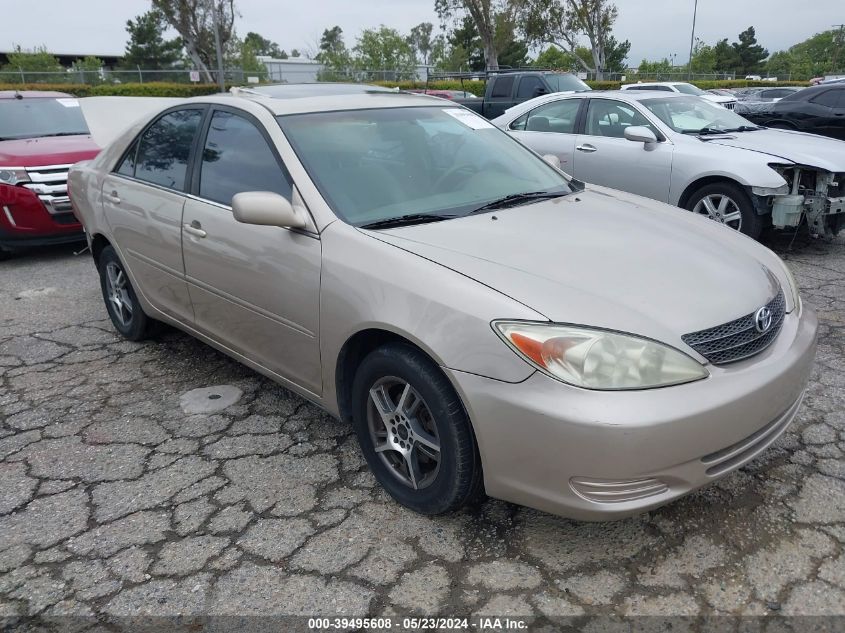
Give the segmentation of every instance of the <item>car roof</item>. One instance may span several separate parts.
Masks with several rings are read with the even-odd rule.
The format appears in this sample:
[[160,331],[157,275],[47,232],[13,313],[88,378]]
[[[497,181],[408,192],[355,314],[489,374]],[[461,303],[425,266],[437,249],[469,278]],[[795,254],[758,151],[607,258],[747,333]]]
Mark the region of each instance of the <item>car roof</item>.
[[71,94],[54,91],[30,91],[26,90],[22,91],[7,90],[5,91],[0,91],[0,99],[39,98],[74,98]]
[[626,86],[647,86],[652,85],[669,86],[681,84],[688,84],[688,82],[680,81],[647,81],[643,82],[639,82],[630,84],[626,84]]
[[216,103],[231,105],[233,99],[245,99],[262,105],[276,115],[311,113],[333,111],[432,106],[458,107],[438,97],[404,92],[380,91],[377,92],[319,96],[296,98],[279,98],[249,93],[242,93],[235,95],[215,95],[186,99],[185,103],[195,102]]
[[338,82],[312,82],[308,83],[272,84],[245,86],[232,89],[232,94],[262,94],[277,98],[303,98],[326,95],[339,95],[358,94],[372,92],[394,92],[394,89],[376,85]]

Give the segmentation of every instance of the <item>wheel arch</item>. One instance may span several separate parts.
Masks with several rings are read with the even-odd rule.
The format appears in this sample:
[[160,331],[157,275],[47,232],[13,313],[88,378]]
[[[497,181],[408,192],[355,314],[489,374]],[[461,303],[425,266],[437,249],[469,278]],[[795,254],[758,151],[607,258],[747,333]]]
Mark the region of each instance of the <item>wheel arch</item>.
[[692,195],[699,189],[705,186],[722,183],[734,185],[739,187],[748,193],[748,185],[726,175],[718,175],[714,174],[699,178],[690,183],[683,191],[678,201],[677,206],[686,209]]
[[100,255],[105,248],[112,245],[110,241],[101,233],[96,233],[91,240],[91,254],[96,265],[99,261]]
[[[361,363],[368,354],[379,347],[389,343],[397,343],[407,345],[424,355],[440,368],[442,364],[434,354],[403,334],[377,326],[372,326],[355,332],[347,339],[338,353],[335,371],[335,392],[339,417],[343,420],[348,422],[352,420],[351,392],[355,374]],[[443,372],[446,377],[461,400],[468,417],[468,412],[459,392],[447,374]]]

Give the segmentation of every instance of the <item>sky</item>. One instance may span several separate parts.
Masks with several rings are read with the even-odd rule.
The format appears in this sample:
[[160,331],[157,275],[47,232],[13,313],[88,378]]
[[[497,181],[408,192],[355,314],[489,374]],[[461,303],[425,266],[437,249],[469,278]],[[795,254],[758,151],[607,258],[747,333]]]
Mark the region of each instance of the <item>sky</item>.
[[[276,42],[284,49],[316,52],[322,30],[338,24],[343,30],[347,45],[351,46],[362,29],[385,25],[406,33],[416,24],[426,21],[439,25],[433,9],[434,0],[273,0],[236,0],[240,15],[235,27],[241,36],[252,30]],[[111,55],[122,53],[126,42],[125,22],[151,7],[148,0],[28,0],[24,5],[17,0],[0,0],[0,50],[11,50],[16,44],[26,48],[45,46],[54,52]],[[811,0],[799,3],[794,0],[699,0],[696,36],[711,44],[725,36],[734,42],[739,32],[752,25],[756,27],[758,41],[771,52],[786,48],[845,19],[842,0]],[[634,67],[643,59],[657,60],[676,54],[675,62],[682,65],[688,58],[694,0],[615,0],[620,14],[613,31],[619,41],[629,39],[633,45],[627,62]]]

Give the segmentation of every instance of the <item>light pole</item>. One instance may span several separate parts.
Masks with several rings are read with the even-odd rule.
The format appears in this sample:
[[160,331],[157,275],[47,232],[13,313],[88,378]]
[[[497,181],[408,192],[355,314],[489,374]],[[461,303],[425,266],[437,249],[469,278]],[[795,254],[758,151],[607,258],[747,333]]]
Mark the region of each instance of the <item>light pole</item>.
[[689,54],[688,73],[688,80],[692,80],[692,60],[694,44],[695,30],[696,21],[697,13],[697,8],[698,0],[695,0],[693,20],[691,33]]

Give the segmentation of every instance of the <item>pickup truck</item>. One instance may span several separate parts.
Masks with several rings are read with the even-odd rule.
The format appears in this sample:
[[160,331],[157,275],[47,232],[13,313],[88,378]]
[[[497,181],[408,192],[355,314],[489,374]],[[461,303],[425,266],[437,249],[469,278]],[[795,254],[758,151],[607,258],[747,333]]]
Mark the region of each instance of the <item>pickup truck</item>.
[[[548,71],[522,71],[512,72],[491,73],[488,77],[484,97],[471,99],[452,99],[456,102],[490,119],[500,116],[508,109],[518,104],[541,95],[560,92],[577,92],[590,90],[589,86],[573,74]],[[472,81],[465,81],[465,88],[469,89]]]
[[95,157],[100,149],[92,140],[77,100],[69,94],[54,92],[20,91],[0,91],[0,260],[21,247],[84,241],[83,228],[74,215],[67,193],[67,174],[71,164]]

